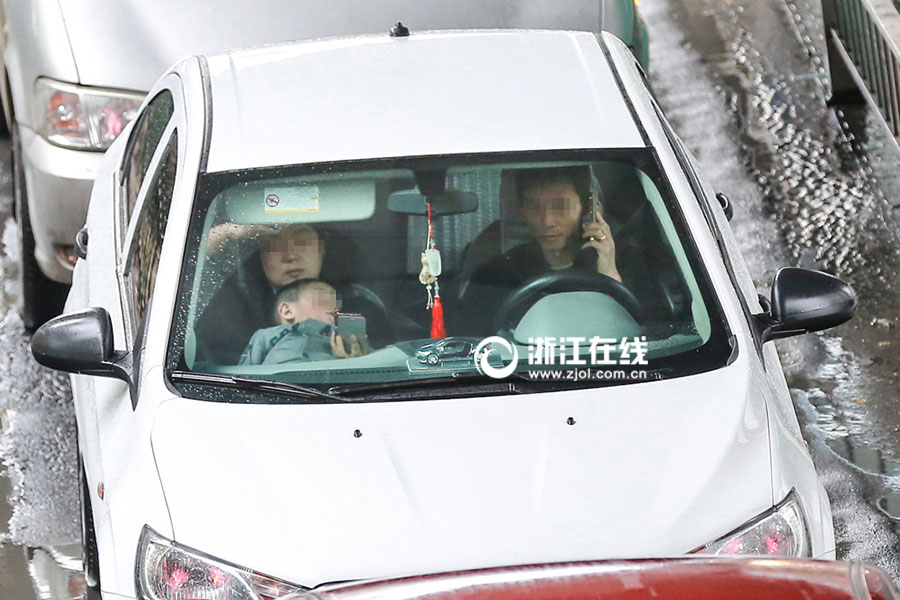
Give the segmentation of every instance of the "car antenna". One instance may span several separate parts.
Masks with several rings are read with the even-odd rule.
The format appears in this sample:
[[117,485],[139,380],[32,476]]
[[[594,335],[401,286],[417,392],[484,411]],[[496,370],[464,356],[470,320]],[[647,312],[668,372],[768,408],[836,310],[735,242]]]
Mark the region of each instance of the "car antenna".
[[390,37],[409,37],[410,33],[409,29],[402,24],[403,23],[398,21],[390,30]]

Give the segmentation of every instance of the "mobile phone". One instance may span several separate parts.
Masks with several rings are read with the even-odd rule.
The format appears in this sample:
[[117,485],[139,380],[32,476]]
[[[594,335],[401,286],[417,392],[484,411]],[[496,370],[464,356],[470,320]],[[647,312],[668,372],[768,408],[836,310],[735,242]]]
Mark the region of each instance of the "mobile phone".
[[581,221],[581,232],[584,233],[587,228],[591,226],[594,220],[593,211],[589,211],[582,214]]
[[[592,272],[596,271],[598,253],[596,249],[592,247],[580,249],[574,260],[574,267]],[[595,216],[598,212],[602,215],[602,206],[599,200],[599,195],[595,190],[591,190],[590,195],[590,210],[583,213],[581,219],[581,233],[583,234],[595,221]],[[585,241],[581,240],[582,244]]]
[[345,344],[349,343],[350,337],[355,335],[358,340],[362,340],[366,335],[366,321],[363,315],[356,313],[345,313],[337,312],[335,315],[335,326],[336,334],[344,340]]
[[581,229],[582,233],[595,222],[595,215],[599,213],[602,217],[603,212],[603,208],[600,202],[599,195],[595,190],[591,190],[590,195],[590,210],[583,213],[581,219]]

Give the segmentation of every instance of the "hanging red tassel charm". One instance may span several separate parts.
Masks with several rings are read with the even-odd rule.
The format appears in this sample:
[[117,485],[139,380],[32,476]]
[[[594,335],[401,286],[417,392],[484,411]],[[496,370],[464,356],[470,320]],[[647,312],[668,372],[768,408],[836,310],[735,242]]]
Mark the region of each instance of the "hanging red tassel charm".
[[[442,339],[446,337],[442,304],[440,300],[438,278],[441,273],[441,260],[440,253],[435,246],[432,221],[431,202],[427,202],[428,229],[425,248],[421,256],[422,268],[419,275],[419,282],[426,286],[428,294],[428,301],[427,308],[432,310],[431,339]],[[432,288],[434,292],[432,297]]]
[[444,324],[443,310],[439,295],[435,295],[432,310],[431,339],[441,339],[446,337],[445,325]]

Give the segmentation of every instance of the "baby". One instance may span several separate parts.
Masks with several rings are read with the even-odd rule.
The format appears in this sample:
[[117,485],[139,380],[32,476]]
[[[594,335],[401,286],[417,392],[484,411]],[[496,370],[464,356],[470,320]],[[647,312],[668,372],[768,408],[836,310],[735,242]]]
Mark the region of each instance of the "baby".
[[334,314],[340,307],[340,301],[334,288],[326,283],[313,279],[300,279],[285,286],[277,293],[275,301],[275,320],[279,325],[259,330],[252,336],[239,361],[239,365],[277,364],[286,362],[327,360],[354,355],[345,351],[342,341],[333,335]]

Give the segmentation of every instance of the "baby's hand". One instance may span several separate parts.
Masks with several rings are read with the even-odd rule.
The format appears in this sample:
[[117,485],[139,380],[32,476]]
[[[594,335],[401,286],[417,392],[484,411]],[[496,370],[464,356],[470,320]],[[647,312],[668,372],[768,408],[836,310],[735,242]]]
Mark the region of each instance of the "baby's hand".
[[355,335],[351,335],[349,339],[349,353],[343,339],[332,330],[331,341],[332,353],[337,358],[352,358],[366,355],[371,352],[371,348],[368,343],[367,336],[363,336],[361,340]]

